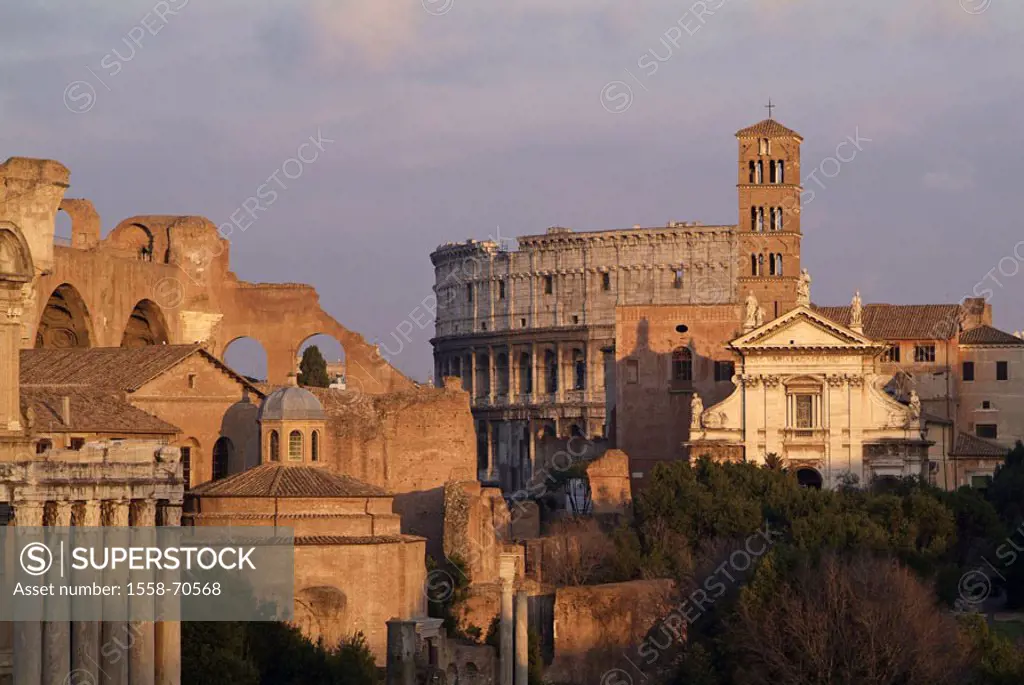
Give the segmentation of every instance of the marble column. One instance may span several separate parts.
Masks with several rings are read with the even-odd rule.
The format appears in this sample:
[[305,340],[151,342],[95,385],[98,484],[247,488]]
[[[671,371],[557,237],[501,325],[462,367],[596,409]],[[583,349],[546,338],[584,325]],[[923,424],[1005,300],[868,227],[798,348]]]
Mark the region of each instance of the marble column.
[[[71,633],[69,620],[48,621],[43,624],[43,685],[62,685],[70,671],[71,655]],[[65,501],[53,503],[53,516],[50,522],[51,527],[68,529],[71,525],[72,503]],[[65,606],[65,614],[70,607],[70,598],[58,596],[47,598],[47,603],[56,608]],[[55,574],[55,585],[59,584],[59,574]]]
[[[150,621],[131,621],[129,627],[134,638],[129,649],[129,670],[131,685],[155,685],[154,670],[155,646],[154,623]],[[156,524],[156,503],[152,500],[139,500],[131,503],[132,526],[139,528],[154,528]],[[153,611],[155,599],[147,596],[131,597],[133,613],[144,615]],[[136,572],[133,576],[144,582],[157,580],[153,574]]]
[[514,608],[513,604],[514,592],[513,580],[502,578],[502,591],[500,605],[500,674],[499,681],[500,685],[513,685],[514,668],[514,625],[513,618]]
[[[71,671],[80,675],[84,683],[99,683],[98,665],[99,661],[100,633],[100,621],[74,621],[71,625]],[[81,503],[79,516],[76,525],[89,528],[97,528],[101,526],[101,503],[95,499]]]
[[[105,619],[109,613],[113,620],[104,620],[101,626],[101,642],[100,685],[129,685],[129,655],[127,651],[130,646],[129,624],[124,619],[125,598],[105,598],[104,607]],[[125,500],[104,501],[104,527],[127,528],[129,524],[129,502]],[[104,575],[104,583],[127,583],[127,575],[122,573]]]
[[[156,685],[179,685],[181,677],[181,621],[161,621],[155,625],[155,675]],[[182,504],[172,502],[164,505],[160,511],[161,517],[160,525],[176,527],[181,525]],[[177,571],[167,571],[174,578],[178,577]],[[165,597],[168,602],[177,602],[177,598]]]
[[[18,685],[37,685],[42,682],[43,664],[43,623],[38,621],[26,621],[13,623],[14,638],[13,653],[14,666],[13,670],[14,682]],[[15,502],[14,511],[14,525],[20,527],[41,528],[43,524],[44,503],[40,502]]]
[[525,591],[520,589],[515,596],[515,652],[514,685],[528,685],[528,656],[529,652],[528,641],[528,599]]

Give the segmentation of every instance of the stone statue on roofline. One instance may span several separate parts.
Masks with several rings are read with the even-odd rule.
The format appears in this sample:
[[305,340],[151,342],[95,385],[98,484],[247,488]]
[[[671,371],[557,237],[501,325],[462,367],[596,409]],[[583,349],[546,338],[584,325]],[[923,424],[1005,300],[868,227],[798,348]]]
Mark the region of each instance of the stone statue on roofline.
[[747,331],[751,330],[759,325],[757,321],[759,309],[758,300],[751,290],[745,300],[745,309],[744,330]]
[[863,308],[861,298],[859,291],[856,291],[854,296],[851,301],[851,317],[850,328],[860,331],[863,326],[862,320]]
[[810,306],[810,288],[812,280],[807,269],[803,268],[800,273],[797,285],[797,291],[796,304],[799,306]]
[[704,407],[703,402],[698,393],[694,392],[691,398],[691,417],[690,428],[691,432],[696,432],[701,430],[701,418],[704,411]]

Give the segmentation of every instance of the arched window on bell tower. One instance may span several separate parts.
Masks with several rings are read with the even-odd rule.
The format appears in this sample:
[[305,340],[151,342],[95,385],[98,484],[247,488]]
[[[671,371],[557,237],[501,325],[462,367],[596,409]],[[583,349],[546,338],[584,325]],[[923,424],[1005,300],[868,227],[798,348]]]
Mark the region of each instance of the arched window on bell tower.
[[781,184],[785,183],[784,176],[785,175],[784,170],[785,166],[783,160],[778,160],[776,163],[776,183]]
[[783,256],[780,252],[775,255],[775,276],[783,276]]
[[756,184],[763,184],[764,174],[764,166],[762,160],[758,160],[756,170]]
[[748,165],[749,175],[749,183],[754,184],[756,176],[755,175],[755,162],[751,160]]
[[764,207],[757,207],[757,232],[763,232],[765,227],[765,216]]
[[751,254],[751,276],[758,276],[758,263],[756,254]]
[[776,164],[775,160],[770,160],[769,165],[769,180],[772,184],[776,183]]

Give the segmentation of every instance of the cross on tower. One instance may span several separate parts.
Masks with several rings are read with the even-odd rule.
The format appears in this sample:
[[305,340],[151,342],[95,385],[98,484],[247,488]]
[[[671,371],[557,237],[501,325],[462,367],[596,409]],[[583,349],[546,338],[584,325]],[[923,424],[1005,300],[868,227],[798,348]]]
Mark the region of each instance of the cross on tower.
[[771,98],[769,98],[768,104],[765,106],[768,111],[768,118],[772,120],[772,110],[777,106],[772,103]]

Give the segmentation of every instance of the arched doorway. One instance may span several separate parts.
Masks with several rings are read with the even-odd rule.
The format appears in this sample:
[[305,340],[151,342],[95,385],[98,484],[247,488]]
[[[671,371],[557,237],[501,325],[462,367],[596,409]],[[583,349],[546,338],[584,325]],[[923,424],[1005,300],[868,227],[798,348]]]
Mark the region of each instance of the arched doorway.
[[35,348],[86,348],[92,346],[93,340],[91,319],[84,301],[75,287],[65,282],[56,288],[51,294],[41,316],[36,336]]
[[121,347],[134,348],[152,345],[160,345],[169,343],[168,328],[162,312],[158,306],[150,300],[144,299],[139,302],[132,311],[122,337]]
[[222,479],[229,475],[230,466],[234,451],[234,447],[232,441],[226,437],[220,437],[216,442],[213,449],[212,476],[212,480],[217,480]]
[[799,468],[796,473],[797,479],[800,486],[805,488],[822,489],[823,481],[821,474],[816,469],[810,468]]
[[266,352],[262,344],[256,339],[249,337],[240,337],[233,340],[224,348],[223,360],[228,366],[245,377],[251,382],[266,382],[268,365]]

